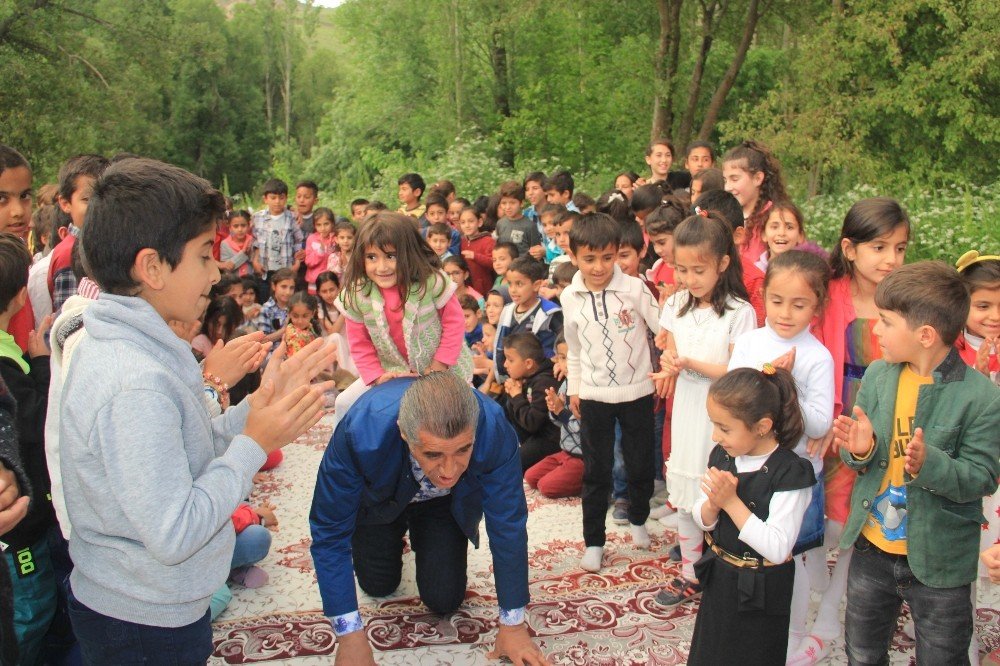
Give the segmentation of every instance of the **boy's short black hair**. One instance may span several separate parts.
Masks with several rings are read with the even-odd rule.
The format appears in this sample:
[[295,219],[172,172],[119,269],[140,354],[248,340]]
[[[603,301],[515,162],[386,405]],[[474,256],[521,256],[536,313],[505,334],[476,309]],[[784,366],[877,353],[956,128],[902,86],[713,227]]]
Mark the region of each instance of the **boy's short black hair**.
[[620,247],[631,247],[638,253],[642,253],[646,246],[642,228],[637,222],[629,222],[625,223],[619,223],[620,233]]
[[556,203],[544,203],[536,212],[539,217],[550,215],[554,215],[566,210],[564,205]]
[[366,204],[366,210],[368,213],[386,210],[388,209],[387,205],[383,202],[379,200],[374,200]]
[[665,234],[672,234],[674,230],[687,216],[685,208],[675,196],[665,197],[660,205],[647,215],[644,224],[647,233],[651,236]]
[[555,191],[559,193],[568,191],[572,196],[574,189],[574,180],[571,174],[567,171],[558,171],[544,181],[542,186],[544,191]]
[[730,193],[723,190],[712,190],[699,196],[694,205],[696,209],[717,213],[722,219],[728,223],[734,233],[744,225],[743,209],[736,197]]
[[447,223],[436,223],[431,225],[427,228],[426,235],[428,239],[433,235],[442,235],[449,239],[451,238],[452,229]]
[[415,191],[419,190],[421,193],[417,196],[418,200],[423,194],[426,188],[426,184],[423,178],[418,173],[405,173],[397,180],[397,185],[407,184]]
[[552,273],[552,280],[557,284],[564,284],[568,285],[572,282],[573,278],[578,271],[578,267],[570,261],[563,261],[558,264]]
[[28,278],[28,272],[31,266],[32,258],[24,242],[19,238],[8,232],[0,232],[0,313],[7,311],[11,303],[21,290],[27,286]]
[[131,275],[137,254],[144,248],[154,249],[172,269],[179,265],[186,243],[213,228],[225,213],[224,196],[207,181],[178,167],[147,158],[127,158],[113,164],[96,180],[86,215],[87,232],[82,237],[85,269],[105,292],[120,295],[134,295],[140,286]]
[[425,210],[430,208],[433,204],[440,207],[447,211],[449,207],[449,204],[447,200],[444,196],[437,192],[432,191],[425,201]]
[[263,195],[266,196],[270,194],[274,194],[288,196],[288,186],[283,180],[275,178],[271,178],[264,183],[263,190]]
[[513,349],[525,360],[533,360],[538,366],[546,361],[544,349],[538,337],[534,334],[530,332],[518,332],[503,337],[501,344],[505,350],[509,349]]
[[458,298],[458,300],[462,310],[468,310],[475,313],[480,312],[480,307],[477,299],[469,294],[464,294]]
[[362,205],[366,206],[370,203],[369,200],[362,198],[356,198],[350,202],[350,206],[352,211],[355,206]]
[[716,153],[714,147],[710,142],[702,140],[696,140],[691,142],[686,146],[685,157],[689,156],[694,149],[699,148],[704,148],[708,150],[711,158],[714,164],[716,157]]
[[100,155],[94,154],[79,154],[68,159],[60,168],[58,179],[59,183],[58,195],[65,201],[69,201],[76,190],[78,180],[82,175],[98,179],[110,163],[108,159]]
[[520,253],[517,245],[511,242],[498,242],[493,246],[493,251],[500,249],[506,249],[510,255],[513,260],[519,258]]
[[522,187],[526,188],[529,182],[537,182],[540,186],[544,186],[546,179],[546,174],[540,171],[534,171],[527,174],[523,180]]
[[308,180],[304,180],[296,183],[296,190],[303,187],[312,190],[314,195],[318,195],[319,190],[318,186],[315,182]]
[[601,249],[611,246],[618,248],[621,244],[621,225],[608,215],[601,213],[594,213],[582,216],[573,225],[569,233],[569,242],[571,250],[576,254],[581,247],[586,247],[594,249]]
[[703,194],[715,190],[724,190],[725,185],[723,173],[719,168],[710,167],[703,170],[692,176],[692,181],[698,180],[702,183],[701,192]]
[[517,200],[523,202],[525,198],[524,186],[517,181],[512,180],[502,183],[499,189],[499,194],[501,198],[512,198]]
[[547,279],[547,267],[544,263],[534,259],[529,255],[516,258],[511,264],[508,270],[508,276],[510,272],[516,272],[528,277],[530,281],[535,282]]
[[353,223],[348,220],[340,220],[335,223],[334,228],[334,233],[335,235],[341,231],[349,231],[356,235],[357,229]]
[[296,280],[296,272],[289,267],[285,267],[274,272],[271,276],[269,281],[272,286],[276,285],[281,282],[287,280]]
[[562,209],[556,213],[552,220],[551,224],[555,226],[560,226],[566,222],[569,221],[574,223],[580,219],[581,215],[579,212],[570,210],[562,206]]
[[30,165],[24,156],[14,148],[0,143],[0,173],[8,169],[18,168],[22,167],[27,168],[30,172],[31,168]]
[[950,347],[965,327],[970,308],[970,296],[961,275],[952,267],[940,261],[920,261],[902,266],[889,273],[880,283],[875,292],[875,304],[880,309],[895,312],[905,319],[910,329],[914,330],[925,324],[935,329],[944,345]]

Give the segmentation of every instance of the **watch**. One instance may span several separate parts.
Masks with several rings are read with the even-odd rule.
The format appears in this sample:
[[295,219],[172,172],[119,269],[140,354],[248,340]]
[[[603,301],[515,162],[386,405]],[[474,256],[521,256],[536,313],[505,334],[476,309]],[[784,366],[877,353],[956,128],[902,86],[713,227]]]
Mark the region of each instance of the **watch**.
[[221,396],[218,390],[211,386],[205,385],[203,389],[204,393],[213,401],[221,405]]

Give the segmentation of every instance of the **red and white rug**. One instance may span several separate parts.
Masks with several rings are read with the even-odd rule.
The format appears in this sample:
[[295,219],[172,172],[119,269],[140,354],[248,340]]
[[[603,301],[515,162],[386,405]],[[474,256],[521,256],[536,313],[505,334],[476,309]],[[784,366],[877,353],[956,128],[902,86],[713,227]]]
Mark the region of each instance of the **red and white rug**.
[[[539,645],[553,664],[611,666],[668,665],[685,663],[698,605],[690,603],[668,610],[655,603],[654,596],[680,569],[665,556],[676,534],[649,522],[653,543],[650,551],[633,548],[627,529],[609,523],[604,570],[599,574],[586,573],[577,566],[583,550],[580,499],[549,500],[532,491],[528,493],[529,568],[531,599],[527,622]],[[329,664],[336,638],[323,615],[310,554],[308,516],[317,469],[331,431],[325,421],[285,449],[285,460],[255,489],[252,502],[272,501],[280,522],[269,556],[260,564],[270,575],[270,583],[254,591],[233,586],[233,602],[214,625],[215,651],[211,664],[286,663],[298,666]],[[367,632],[380,665],[458,665],[490,663],[485,654],[493,647],[497,614],[490,555],[484,529],[482,547],[469,553],[469,589],[461,610],[445,618],[429,613],[417,599],[412,559],[404,554],[403,581],[393,597],[375,599],[358,592]],[[984,663],[990,663],[986,654],[1000,648],[1000,615],[995,590],[981,591],[976,625],[983,642]],[[914,664],[913,641],[898,630],[893,642],[893,664]],[[841,641],[825,664],[846,663]]]

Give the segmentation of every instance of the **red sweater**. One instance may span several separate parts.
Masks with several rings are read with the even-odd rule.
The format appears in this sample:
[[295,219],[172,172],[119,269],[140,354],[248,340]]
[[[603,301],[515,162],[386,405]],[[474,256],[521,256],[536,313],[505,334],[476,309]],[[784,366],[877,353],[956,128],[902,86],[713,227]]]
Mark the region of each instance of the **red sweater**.
[[835,386],[834,397],[834,416],[840,415],[844,407],[842,403],[846,349],[846,328],[857,318],[850,292],[851,276],[844,276],[830,281],[828,289],[828,298],[823,310],[822,318],[812,327],[812,332],[826,347],[833,357]]
[[757,327],[762,327],[766,317],[763,293],[763,287],[765,275],[755,264],[753,260],[743,254],[740,255],[743,281],[749,296],[749,301],[755,312],[757,323]]
[[481,294],[485,295],[492,289],[495,276],[492,266],[492,251],[495,245],[495,240],[488,232],[482,232],[471,237],[463,236],[461,242],[461,251],[471,250],[475,256],[470,260],[466,258],[470,271],[470,276],[473,289]]

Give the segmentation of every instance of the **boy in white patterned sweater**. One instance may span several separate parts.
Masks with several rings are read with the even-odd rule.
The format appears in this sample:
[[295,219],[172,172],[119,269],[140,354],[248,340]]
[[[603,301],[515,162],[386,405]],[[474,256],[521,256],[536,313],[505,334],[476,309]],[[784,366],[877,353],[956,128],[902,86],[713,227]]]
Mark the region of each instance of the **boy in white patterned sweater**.
[[630,503],[629,516],[633,541],[637,547],[648,548],[651,541],[645,528],[654,477],[652,449],[654,444],[653,393],[662,389],[651,380],[652,365],[647,335],[658,330],[659,310],[656,299],[642,280],[625,275],[615,263],[621,242],[621,226],[604,213],[582,216],[573,226],[568,240],[579,270],[561,296],[564,319],[564,333],[568,347],[568,390],[571,411],[580,420],[584,473],[582,497],[585,550],[580,567],[595,572],[601,569],[605,539],[605,522],[611,485],[616,421],[620,427]]

